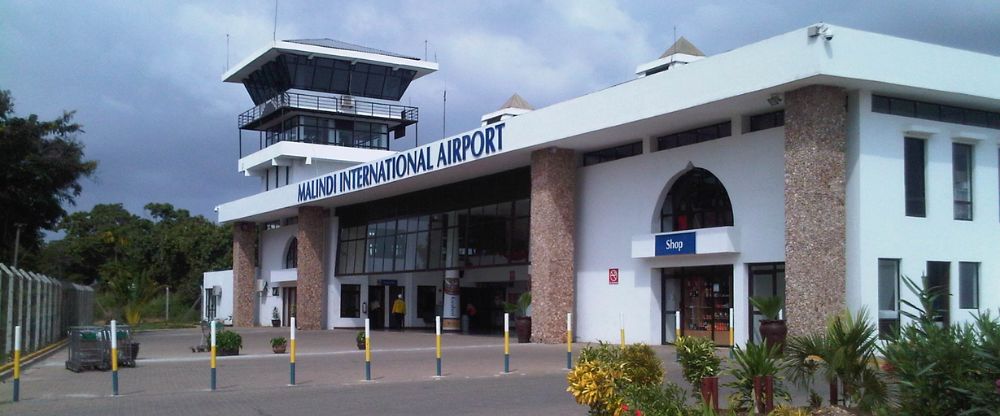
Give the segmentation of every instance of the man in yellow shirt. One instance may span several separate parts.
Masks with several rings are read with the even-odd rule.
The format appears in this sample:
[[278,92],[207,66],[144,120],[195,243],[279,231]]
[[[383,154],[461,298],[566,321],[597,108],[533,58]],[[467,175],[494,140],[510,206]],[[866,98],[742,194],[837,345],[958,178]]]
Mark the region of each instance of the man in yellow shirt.
[[403,294],[399,294],[397,298],[393,303],[391,313],[392,311],[393,326],[395,326],[398,330],[402,331],[404,326],[404,319],[406,311],[406,305],[403,299]]

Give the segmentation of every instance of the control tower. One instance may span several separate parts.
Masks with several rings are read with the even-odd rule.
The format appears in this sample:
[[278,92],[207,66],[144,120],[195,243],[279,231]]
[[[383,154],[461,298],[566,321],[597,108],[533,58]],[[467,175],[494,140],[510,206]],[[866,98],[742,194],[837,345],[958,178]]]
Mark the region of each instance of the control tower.
[[246,175],[261,178],[261,191],[267,191],[328,172],[390,155],[390,137],[397,139],[407,135],[407,127],[418,122],[417,107],[401,105],[399,101],[413,80],[437,71],[438,64],[403,55],[330,39],[281,40],[256,52],[223,75],[223,81],[243,84],[255,106],[238,116],[239,142],[238,170]]

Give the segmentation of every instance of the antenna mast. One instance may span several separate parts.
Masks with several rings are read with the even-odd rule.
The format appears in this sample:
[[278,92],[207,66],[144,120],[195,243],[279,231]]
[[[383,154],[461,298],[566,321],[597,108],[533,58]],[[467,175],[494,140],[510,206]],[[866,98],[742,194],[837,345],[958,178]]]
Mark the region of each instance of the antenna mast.
[[274,22],[272,37],[272,41],[276,43],[276,29],[277,25],[278,7],[278,0],[275,0]]

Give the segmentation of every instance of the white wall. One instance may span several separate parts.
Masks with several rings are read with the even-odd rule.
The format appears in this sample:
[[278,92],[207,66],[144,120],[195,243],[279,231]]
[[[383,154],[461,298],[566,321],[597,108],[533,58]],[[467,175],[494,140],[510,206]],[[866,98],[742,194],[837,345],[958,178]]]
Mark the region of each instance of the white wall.
[[[210,289],[217,285],[222,287],[222,295],[218,300],[216,312],[216,319],[222,319],[231,318],[233,314],[233,296],[234,292],[233,283],[233,270],[223,270],[221,271],[205,272],[203,275],[202,294],[204,294],[206,289]],[[206,308],[207,302],[203,302],[202,311],[202,319],[206,319]]]
[[[734,264],[734,301],[737,343],[744,343],[748,332],[746,263],[784,262],[784,171],[783,150],[784,128],[776,128],[742,135],[739,116],[733,116],[733,136],[580,168],[578,172],[576,240],[576,334],[580,341],[613,340],[618,338],[619,312],[625,312],[626,339],[630,342],[661,343],[660,268],[702,265]],[[676,178],[688,169],[689,164],[706,169],[719,178],[727,190],[733,206],[738,254],[671,256],[648,259],[631,259],[630,244],[632,235],[659,233],[660,208],[663,198]],[[608,284],[608,268],[619,268],[620,284],[613,286]],[[669,126],[664,126],[664,134],[671,133]]]
[[[861,200],[848,204],[848,217],[858,219],[848,247],[856,247],[858,259],[848,264],[848,293],[858,295],[849,302],[853,310],[864,305],[872,315],[877,315],[877,262],[879,258],[900,259],[901,273],[917,281],[926,273],[926,261],[946,261],[951,263],[951,322],[969,321],[976,310],[959,310],[958,283],[958,262],[980,262],[980,310],[997,309],[1000,305],[1000,257],[997,250],[1000,245],[1000,202],[998,178],[998,149],[1000,145],[1000,131],[996,130],[875,113],[871,112],[871,96],[866,90],[861,96],[859,108],[861,112],[859,142],[852,145],[858,152],[854,173],[860,175],[849,182],[849,195],[859,196]],[[905,217],[903,146],[906,136],[926,138],[926,218]],[[956,141],[974,144],[973,167],[973,221],[953,220],[952,159],[952,143]],[[901,285],[901,295],[913,301],[912,295]]]

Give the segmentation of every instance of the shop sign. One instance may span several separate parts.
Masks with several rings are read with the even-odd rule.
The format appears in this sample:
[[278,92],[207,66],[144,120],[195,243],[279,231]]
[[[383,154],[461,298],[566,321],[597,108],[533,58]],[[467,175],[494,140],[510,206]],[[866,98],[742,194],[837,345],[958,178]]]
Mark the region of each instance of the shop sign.
[[691,254],[696,254],[696,232],[687,232],[685,233],[678,233],[655,236],[655,256],[661,256]]
[[610,268],[609,271],[608,277],[609,285],[617,285],[619,282],[619,269],[615,268]]

